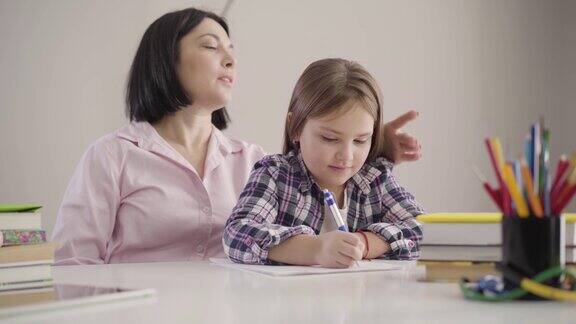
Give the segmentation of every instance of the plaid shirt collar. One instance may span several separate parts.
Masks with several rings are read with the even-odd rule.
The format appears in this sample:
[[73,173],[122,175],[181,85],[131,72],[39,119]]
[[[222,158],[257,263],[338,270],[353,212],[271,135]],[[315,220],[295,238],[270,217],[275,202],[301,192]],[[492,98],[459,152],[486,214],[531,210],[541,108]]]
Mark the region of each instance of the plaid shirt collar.
[[[393,163],[383,158],[377,158],[376,160],[365,164],[362,167],[353,177],[348,180],[346,185],[347,187],[351,185],[357,187],[363,194],[368,195],[370,192],[370,184],[384,172],[372,165],[377,164],[383,164],[387,167],[385,169],[387,173],[391,171],[394,165]],[[303,160],[300,149],[297,148],[289,152],[286,157],[294,169],[295,173],[299,175],[300,183],[299,181],[298,190],[303,193],[309,191],[313,184],[317,184],[311,176]]]

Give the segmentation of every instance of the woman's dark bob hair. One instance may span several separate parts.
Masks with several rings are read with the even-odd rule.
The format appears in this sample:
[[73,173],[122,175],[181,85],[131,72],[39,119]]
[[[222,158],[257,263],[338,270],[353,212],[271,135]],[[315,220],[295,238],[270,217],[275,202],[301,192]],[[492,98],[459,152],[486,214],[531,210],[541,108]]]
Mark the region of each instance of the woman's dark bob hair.
[[[159,18],[148,27],[142,38],[131,67],[127,84],[126,101],[126,113],[131,121],[146,121],[150,123],[155,123],[167,115],[175,112],[192,103],[193,99],[186,92],[180,83],[176,72],[176,68],[179,57],[179,44],[181,39],[198,25],[206,18],[212,19],[219,23],[229,36],[228,26],[224,19],[213,13],[192,8],[168,13]],[[212,112],[212,123],[221,130],[226,128],[230,120],[225,107]]]

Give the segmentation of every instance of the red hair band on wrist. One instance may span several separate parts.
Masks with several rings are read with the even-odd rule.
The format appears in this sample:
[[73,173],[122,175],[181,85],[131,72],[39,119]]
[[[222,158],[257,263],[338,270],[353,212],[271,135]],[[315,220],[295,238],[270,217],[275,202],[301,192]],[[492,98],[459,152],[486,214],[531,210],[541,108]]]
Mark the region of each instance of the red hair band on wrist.
[[365,231],[361,231],[357,232],[359,233],[363,236],[365,241],[366,251],[365,256],[364,254],[363,259],[366,259],[367,255],[368,257],[369,249],[369,245],[367,235],[363,232]]

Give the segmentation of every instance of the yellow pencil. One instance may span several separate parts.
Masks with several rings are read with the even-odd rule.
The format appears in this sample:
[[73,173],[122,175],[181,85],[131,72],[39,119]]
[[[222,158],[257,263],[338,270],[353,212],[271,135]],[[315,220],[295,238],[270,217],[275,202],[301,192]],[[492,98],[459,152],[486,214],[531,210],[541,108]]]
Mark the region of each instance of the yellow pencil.
[[520,191],[515,180],[512,169],[507,163],[504,167],[503,174],[504,180],[507,186],[513,200],[516,206],[519,217],[524,218],[529,217],[529,211],[523,196]]
[[491,139],[493,150],[494,148],[495,158],[498,168],[502,173],[505,164],[503,151],[501,143],[499,138],[497,137]]
[[526,191],[528,194],[530,205],[535,215],[539,217],[543,217],[543,209],[539,197],[535,194],[534,189],[532,178],[526,162],[524,159],[521,159],[521,170],[524,183]]
[[576,155],[575,153],[572,157],[570,164],[571,164],[572,170],[571,174],[568,176],[567,181],[569,184],[573,184],[576,183]]
[[511,198],[510,193],[506,188],[507,187],[506,183],[503,179],[503,171],[505,163],[505,159],[502,146],[499,137],[491,138],[490,141],[495,160],[499,171],[502,176],[502,182],[501,186],[502,194],[502,205],[503,213],[511,216],[512,214]]

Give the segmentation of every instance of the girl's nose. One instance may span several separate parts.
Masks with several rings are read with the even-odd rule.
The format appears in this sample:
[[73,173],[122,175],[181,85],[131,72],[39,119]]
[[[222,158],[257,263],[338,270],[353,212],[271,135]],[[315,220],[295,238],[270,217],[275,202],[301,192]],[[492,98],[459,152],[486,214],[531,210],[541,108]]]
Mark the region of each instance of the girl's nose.
[[339,149],[337,156],[339,159],[345,162],[351,161],[353,158],[353,153],[352,146],[348,144],[343,144]]

